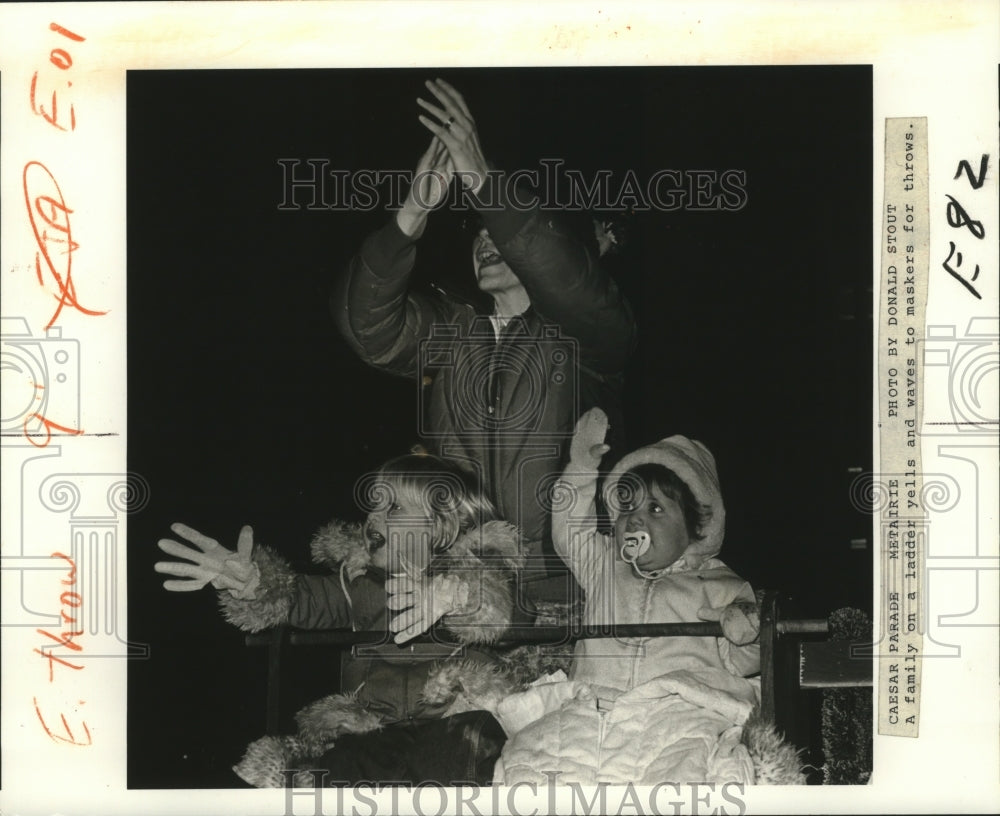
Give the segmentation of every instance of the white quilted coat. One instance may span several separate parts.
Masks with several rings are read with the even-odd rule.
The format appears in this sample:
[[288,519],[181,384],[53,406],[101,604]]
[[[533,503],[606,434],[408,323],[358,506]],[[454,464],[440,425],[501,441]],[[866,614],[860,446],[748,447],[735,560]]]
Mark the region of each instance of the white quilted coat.
[[746,747],[740,743],[742,725],[757,700],[752,683],[717,669],[674,671],[622,693],[573,680],[538,686],[508,698],[500,705],[498,715],[510,738],[495,769],[494,783],[509,785],[520,783],[594,784],[721,783],[730,782],[754,784],[753,765]]

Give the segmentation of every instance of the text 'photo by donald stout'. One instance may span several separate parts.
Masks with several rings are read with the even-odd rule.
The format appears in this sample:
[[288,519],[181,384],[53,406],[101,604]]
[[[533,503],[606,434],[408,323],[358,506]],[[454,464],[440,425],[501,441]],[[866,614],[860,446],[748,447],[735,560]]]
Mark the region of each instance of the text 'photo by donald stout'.
[[871,68],[797,67],[129,71],[128,76],[128,468],[150,483],[150,503],[129,519],[129,639],[150,645],[150,658],[128,665],[128,785],[133,788],[234,788],[372,782],[462,784],[864,784],[871,762],[870,660],[854,688],[812,692],[799,687],[799,645],[871,642],[871,296]]

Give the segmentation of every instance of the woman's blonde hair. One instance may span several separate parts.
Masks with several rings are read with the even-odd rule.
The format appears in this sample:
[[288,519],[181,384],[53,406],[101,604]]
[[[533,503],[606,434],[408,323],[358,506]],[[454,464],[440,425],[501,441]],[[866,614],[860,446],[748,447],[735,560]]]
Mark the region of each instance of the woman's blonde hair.
[[443,554],[467,531],[497,518],[496,509],[484,492],[477,476],[452,461],[428,454],[408,454],[388,461],[378,469],[366,486],[366,504],[389,507],[401,496],[407,503],[423,507],[432,521],[431,551],[433,555]]

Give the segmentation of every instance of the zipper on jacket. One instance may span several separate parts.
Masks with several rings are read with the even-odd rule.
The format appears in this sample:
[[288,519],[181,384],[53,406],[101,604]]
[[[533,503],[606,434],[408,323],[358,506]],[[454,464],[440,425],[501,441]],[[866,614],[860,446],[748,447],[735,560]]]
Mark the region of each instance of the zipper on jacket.
[[595,782],[599,784],[603,758],[603,744],[605,728],[605,720],[607,711],[602,708],[600,699],[598,697],[595,701],[598,715],[598,737]]
[[[481,718],[471,726],[471,732],[469,735],[469,751],[467,765],[467,777],[470,782],[475,779],[476,763],[476,759],[478,755],[482,724]],[[469,724],[464,727],[470,729]]]
[[[630,669],[630,677],[628,689],[630,690],[635,687],[636,673],[641,654],[644,648],[644,640],[639,637],[632,659]],[[647,621],[650,595],[653,587],[654,582],[646,578],[645,583],[641,607],[640,622],[645,624]]]
[[406,720],[412,719],[410,711],[409,684],[410,686],[410,673],[407,669],[403,674],[403,719]]
[[511,325],[509,322],[494,340],[494,344],[489,357],[489,370],[487,394],[488,434],[489,442],[485,454],[488,460],[487,466],[493,488],[495,503],[499,510],[503,508],[502,483],[499,465],[500,457],[497,452],[498,446],[498,424],[502,391],[497,363],[503,347],[504,337]]
[[489,360],[488,383],[486,398],[487,404],[487,412],[491,421],[491,427],[495,427],[499,404],[499,379],[497,373],[497,364],[503,341],[503,331],[499,336],[494,338],[493,346],[490,352]]

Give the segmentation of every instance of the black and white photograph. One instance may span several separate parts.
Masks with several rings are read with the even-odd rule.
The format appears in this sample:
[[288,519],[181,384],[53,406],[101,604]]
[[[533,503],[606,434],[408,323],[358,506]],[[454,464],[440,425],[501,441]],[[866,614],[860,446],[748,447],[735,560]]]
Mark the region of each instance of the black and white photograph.
[[[870,639],[872,558],[863,476],[871,472],[870,160],[872,75],[868,66],[136,72],[128,73],[129,469],[150,483],[150,504],[130,519],[130,638],[150,644],[150,658],[129,664],[129,786],[162,787],[281,786],[285,769],[328,768],[327,783],[493,781],[545,781],[546,771],[588,783],[865,783],[871,768],[870,661],[868,687],[832,695],[797,688],[797,664],[759,639],[762,598],[827,638]],[[268,720],[268,646],[247,646],[247,635],[283,626],[295,631],[380,630],[381,646],[284,645]],[[594,701],[553,709],[529,690],[558,670],[545,693],[570,696],[585,687],[657,716],[623,718],[622,734],[591,735]],[[578,637],[583,625],[713,623],[716,635]],[[518,643],[515,633],[532,626],[564,629],[555,645]],[[762,669],[772,690],[768,719],[759,721]],[[601,505],[586,535],[585,503]],[[612,745],[643,743],[636,757]],[[574,509],[559,504],[568,480]]]
[[0,471],[0,810],[14,814],[462,814],[994,812],[998,789],[997,407],[1000,393],[997,5],[984,0],[561,2],[502,4],[485,0],[0,3]]

